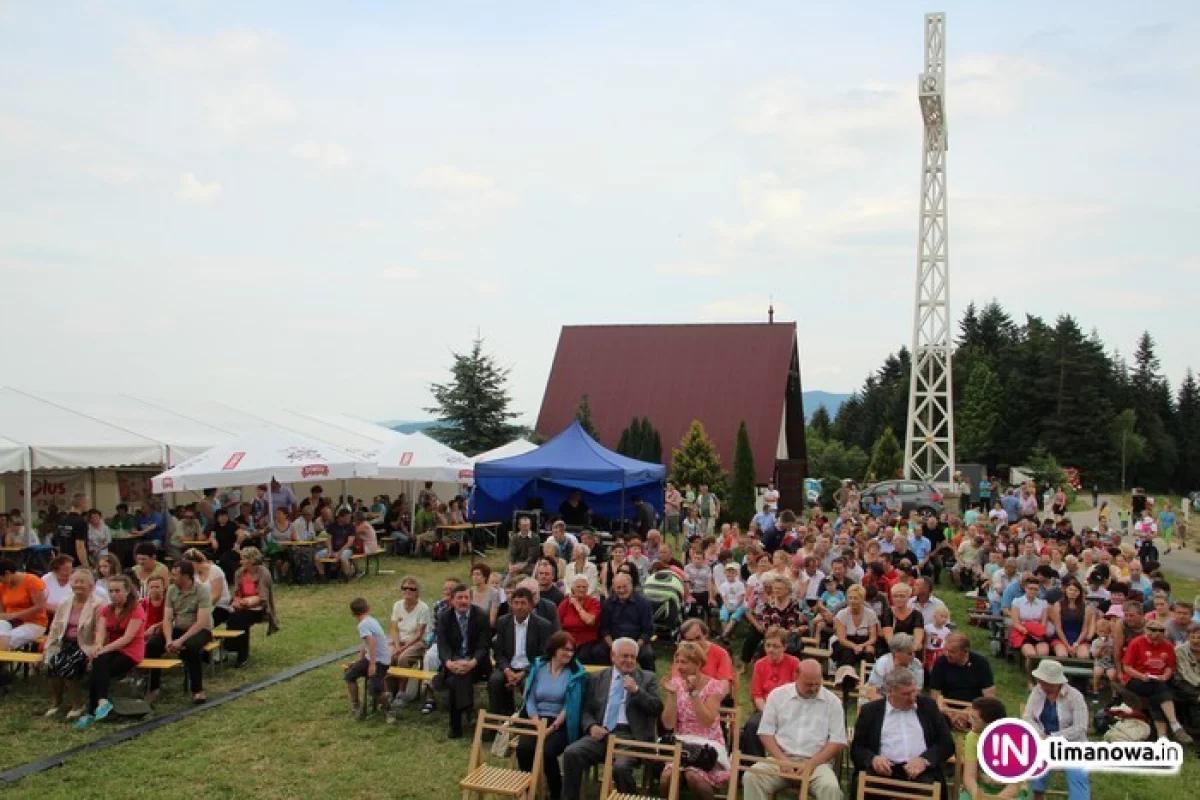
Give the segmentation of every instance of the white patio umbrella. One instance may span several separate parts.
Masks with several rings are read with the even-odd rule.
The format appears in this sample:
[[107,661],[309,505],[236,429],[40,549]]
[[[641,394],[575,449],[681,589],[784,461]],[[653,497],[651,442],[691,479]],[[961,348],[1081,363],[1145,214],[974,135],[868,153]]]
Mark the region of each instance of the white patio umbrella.
[[332,479],[370,478],[376,475],[377,467],[367,456],[351,454],[327,444],[292,432],[272,427],[264,427],[216,446],[152,478],[152,491],[157,494],[182,491],[198,491],[207,488],[224,488],[266,483],[272,479],[282,483],[311,482]]
[[420,432],[407,435],[404,439],[385,446],[375,457],[378,479],[386,479],[456,483],[469,482],[473,480],[472,460]]

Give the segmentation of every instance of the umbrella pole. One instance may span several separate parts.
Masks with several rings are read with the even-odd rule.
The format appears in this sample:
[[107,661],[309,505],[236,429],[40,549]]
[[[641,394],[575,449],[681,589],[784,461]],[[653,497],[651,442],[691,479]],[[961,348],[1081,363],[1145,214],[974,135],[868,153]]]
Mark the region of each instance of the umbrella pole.
[[[28,531],[33,530],[34,520],[33,514],[32,491],[32,451],[30,447],[26,447],[24,455],[25,459],[23,508],[25,526],[27,529],[27,540],[28,538]],[[41,541],[39,536],[38,540]]]
[[623,478],[621,491],[620,510],[620,528],[622,533],[624,532],[625,518],[625,483]]

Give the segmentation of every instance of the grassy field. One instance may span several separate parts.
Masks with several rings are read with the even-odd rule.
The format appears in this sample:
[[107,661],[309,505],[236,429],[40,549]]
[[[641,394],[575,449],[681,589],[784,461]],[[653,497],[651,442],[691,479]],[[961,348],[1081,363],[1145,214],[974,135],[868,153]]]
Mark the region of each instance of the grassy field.
[[[447,741],[445,716],[441,713],[424,718],[414,707],[405,710],[396,726],[386,725],[379,714],[361,723],[350,718],[338,666],[331,665],[225,706],[7,787],[4,798],[101,798],[133,793],[137,796],[243,798],[304,798],[336,795],[358,798],[455,798],[469,748],[465,741]],[[269,640],[256,631],[250,674],[230,670],[211,682],[210,695],[355,643],[353,624],[346,607],[352,596],[366,596],[378,617],[387,617],[402,571],[421,577],[423,598],[434,598],[443,575],[462,575],[466,565],[390,560],[383,567],[396,572],[344,585],[280,589],[283,631]],[[4,699],[2,764],[7,768],[97,737],[114,729],[108,722],[81,734],[62,722],[42,720],[44,683],[24,680]],[[1187,783],[1200,780],[1200,767],[1191,755],[1181,777],[1151,779],[1099,774],[1092,779],[1093,796],[1099,800],[1171,800],[1195,797]],[[1027,695],[1023,678],[1011,664],[996,664],[999,693],[1013,714]],[[169,708],[185,702],[178,680],[166,684]],[[967,600],[945,591],[957,619],[965,619]],[[1200,593],[1200,584],[1176,581],[1176,593],[1186,598]],[[978,649],[987,652],[987,632],[970,628]]]

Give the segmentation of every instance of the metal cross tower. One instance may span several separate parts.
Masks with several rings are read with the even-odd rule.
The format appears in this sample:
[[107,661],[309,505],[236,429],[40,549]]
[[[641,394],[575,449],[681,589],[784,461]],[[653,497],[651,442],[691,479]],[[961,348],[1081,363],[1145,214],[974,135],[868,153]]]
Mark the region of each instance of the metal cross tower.
[[945,112],[945,13],[925,14],[925,69],[919,77],[919,101],[924,124],[918,263],[912,345],[912,361],[905,449],[905,477],[948,486],[955,470],[951,360],[946,172],[947,131]]

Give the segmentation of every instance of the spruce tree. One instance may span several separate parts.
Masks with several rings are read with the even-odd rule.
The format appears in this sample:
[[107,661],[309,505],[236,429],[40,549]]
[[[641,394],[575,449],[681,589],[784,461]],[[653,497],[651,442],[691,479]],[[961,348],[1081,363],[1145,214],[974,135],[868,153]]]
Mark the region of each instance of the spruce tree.
[[440,424],[427,432],[437,440],[462,453],[472,455],[506,444],[516,438],[519,428],[510,422],[518,415],[509,411],[510,399],[506,385],[510,369],[499,367],[493,356],[484,352],[482,339],[475,339],[470,354],[452,353],[454,362],[451,368],[451,380],[447,383],[435,383],[430,386],[436,405],[425,410],[436,415]]
[[640,456],[642,436],[640,420],[635,416],[629,425],[623,430],[617,445],[616,452],[631,458],[641,460]]
[[1176,407],[1175,435],[1179,456],[1175,486],[1182,492],[1192,491],[1200,487],[1200,387],[1191,369],[1188,369],[1177,394]]
[[813,413],[808,425],[808,431],[812,434],[824,439],[830,438],[830,434],[832,423],[828,408],[822,403]]
[[992,464],[989,460],[998,430],[1001,414],[1000,404],[1002,399],[1000,383],[995,374],[986,362],[981,361],[972,368],[965,392],[963,401],[956,411],[956,445],[959,459],[966,462],[980,461],[987,465]]
[[898,472],[903,466],[903,452],[896,437],[890,428],[885,427],[881,435],[875,443],[872,453],[871,460],[867,468],[868,472],[873,474],[880,480],[889,480],[895,478]]
[[690,486],[698,490],[701,484],[708,485],[711,491],[723,500],[727,500],[727,485],[720,458],[702,423],[698,420],[694,420],[678,446],[672,450],[671,479],[678,487]]
[[754,516],[756,511],[756,484],[753,457],[746,422],[742,419],[737,433],[733,469],[730,503],[730,510],[734,519],[746,526]]
[[598,441],[599,438],[592,421],[589,399],[589,395],[585,393],[580,398],[578,406],[575,414],[575,418],[580,424],[583,429],[589,436]]

